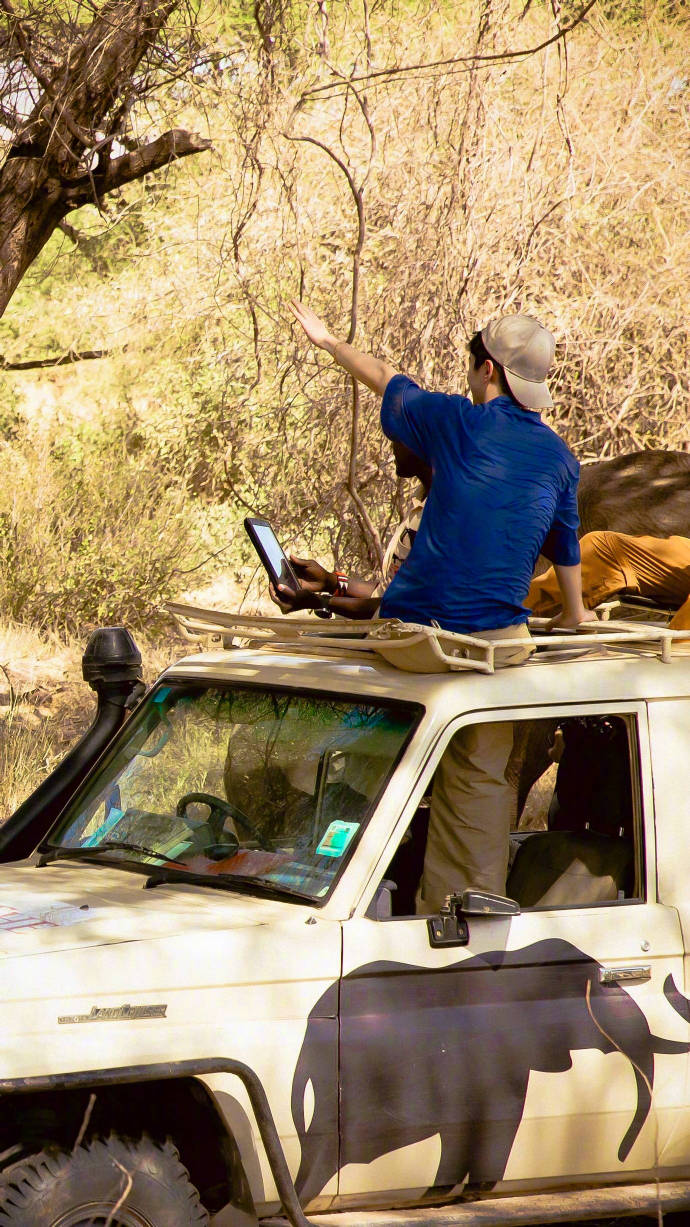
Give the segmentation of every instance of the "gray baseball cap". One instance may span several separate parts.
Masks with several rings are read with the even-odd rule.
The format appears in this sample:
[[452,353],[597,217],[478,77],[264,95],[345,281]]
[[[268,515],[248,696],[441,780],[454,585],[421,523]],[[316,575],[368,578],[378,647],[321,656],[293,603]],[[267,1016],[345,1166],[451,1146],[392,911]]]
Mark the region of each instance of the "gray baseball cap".
[[545,379],[553,361],[555,350],[554,336],[532,316],[520,314],[500,318],[482,329],[480,334],[486,350],[494,360],[504,368],[506,379],[512,393],[520,405],[532,409],[550,408],[553,404]]

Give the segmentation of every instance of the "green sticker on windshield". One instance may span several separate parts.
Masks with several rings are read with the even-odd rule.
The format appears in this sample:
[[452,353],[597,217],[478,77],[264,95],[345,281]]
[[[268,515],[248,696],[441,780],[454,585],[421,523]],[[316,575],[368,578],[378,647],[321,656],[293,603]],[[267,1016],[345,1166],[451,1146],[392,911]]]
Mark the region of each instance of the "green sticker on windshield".
[[355,823],[336,820],[331,822],[316,850],[316,855],[324,855],[332,857],[338,857],[342,856],[359,827],[360,823]]

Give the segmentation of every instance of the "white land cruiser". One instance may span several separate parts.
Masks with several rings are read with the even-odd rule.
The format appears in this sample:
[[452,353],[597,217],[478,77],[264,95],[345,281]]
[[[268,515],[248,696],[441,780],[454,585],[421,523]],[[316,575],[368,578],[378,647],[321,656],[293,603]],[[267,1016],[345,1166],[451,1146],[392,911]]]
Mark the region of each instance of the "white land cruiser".
[[[690,1206],[690,1001],[686,995],[690,914],[690,660],[659,627],[603,625],[574,644],[558,637],[521,667],[491,672],[491,649],[472,639],[378,625],[373,639],[348,638],[349,627],[268,619],[262,624],[177,609],[186,626],[254,637],[252,645],[190,657],[168,669],[145,696],[29,854],[0,866],[0,954],[4,960],[0,1078],[0,1226],[23,1227],[248,1227],[273,1215],[294,1226],[340,1227],[525,1223],[672,1210]],[[517,831],[506,899],[467,892],[432,918],[413,914],[424,849],[425,798],[448,740],[464,724],[513,721],[520,775],[536,741],[562,747],[545,830]]]

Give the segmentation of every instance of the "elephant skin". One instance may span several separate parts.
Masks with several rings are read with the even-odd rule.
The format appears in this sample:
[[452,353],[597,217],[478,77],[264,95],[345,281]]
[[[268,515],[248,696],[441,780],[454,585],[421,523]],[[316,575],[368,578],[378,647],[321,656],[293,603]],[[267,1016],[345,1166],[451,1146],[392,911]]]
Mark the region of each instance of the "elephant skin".
[[578,508],[581,522],[580,535],[597,530],[615,531],[629,534],[664,537],[690,534],[690,453],[681,451],[646,450],[619,456],[613,459],[582,464],[578,489]]

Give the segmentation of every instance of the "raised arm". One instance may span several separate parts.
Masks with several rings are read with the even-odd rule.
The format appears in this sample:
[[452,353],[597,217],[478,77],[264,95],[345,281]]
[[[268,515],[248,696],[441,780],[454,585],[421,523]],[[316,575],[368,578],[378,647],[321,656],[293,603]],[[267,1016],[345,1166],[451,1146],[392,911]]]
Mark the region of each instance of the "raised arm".
[[306,305],[295,300],[291,300],[289,306],[308,338],[313,344],[329,353],[340,366],[356,379],[363,383],[379,396],[383,396],[387,385],[396,373],[395,369],[384,361],[368,354],[361,353],[346,341],[337,339],[327,328],[321,319]]

